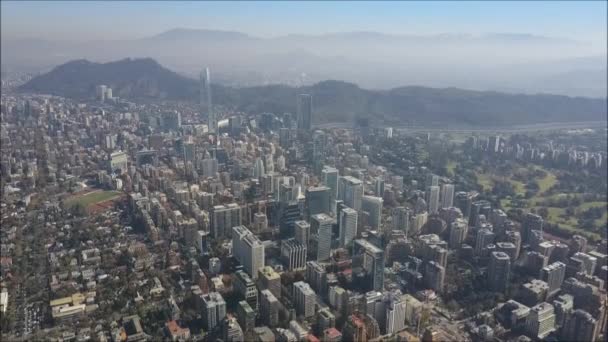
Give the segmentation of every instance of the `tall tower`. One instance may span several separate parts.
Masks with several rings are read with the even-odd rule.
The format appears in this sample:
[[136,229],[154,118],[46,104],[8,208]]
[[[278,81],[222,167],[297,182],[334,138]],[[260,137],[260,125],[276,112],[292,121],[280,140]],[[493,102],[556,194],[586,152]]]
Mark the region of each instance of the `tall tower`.
[[299,94],[297,97],[297,112],[298,128],[302,130],[310,131],[312,127],[312,96],[309,94]]
[[210,72],[209,68],[205,68],[200,74],[200,99],[201,113],[205,112],[204,108],[205,104],[207,106],[206,110],[208,117],[208,127],[210,133],[217,133],[217,120],[212,108],[211,91],[211,87]]

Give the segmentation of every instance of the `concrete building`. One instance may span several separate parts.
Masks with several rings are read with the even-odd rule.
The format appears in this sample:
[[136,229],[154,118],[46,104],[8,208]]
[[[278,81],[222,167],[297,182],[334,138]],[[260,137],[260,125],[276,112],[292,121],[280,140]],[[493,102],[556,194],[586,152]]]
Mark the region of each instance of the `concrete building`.
[[384,288],[384,251],[368,241],[361,239],[354,240],[353,259],[353,265],[362,265],[366,273],[371,280],[371,289],[377,291],[382,291]]
[[382,214],[383,200],[381,197],[367,196],[362,196],[361,209],[363,212],[367,212],[369,214],[369,218],[368,222],[370,226],[374,229],[380,228],[381,224]]
[[553,305],[543,302],[531,308],[528,316],[526,320],[526,330],[530,337],[537,339],[543,339],[555,330],[555,317]]
[[551,297],[559,291],[563,282],[565,278],[566,272],[566,265],[561,262],[556,262],[544,267],[541,271],[541,280],[543,280],[547,283],[549,287],[547,297]]
[[257,279],[259,269],[265,266],[265,253],[264,246],[257,236],[256,236],[244,226],[236,226],[232,228],[232,244],[234,257],[242,264],[245,270],[253,279]]
[[441,202],[441,208],[448,208],[453,206],[454,190],[454,185],[452,184],[443,184],[441,187],[441,194],[440,198]]
[[258,311],[258,291],[256,286],[254,282],[251,278],[246,272],[240,270],[235,272],[234,283],[234,287],[236,291],[249,305],[254,311]]
[[437,213],[439,208],[440,190],[439,186],[429,186],[426,191],[425,194],[426,198],[425,199],[428,206],[428,210],[430,214],[432,214]]
[[281,298],[281,283],[280,276],[272,267],[268,266],[264,266],[258,270],[258,281],[260,290],[264,290],[266,289],[270,291],[276,298]]
[[340,177],[338,187],[339,187],[338,194],[338,199],[343,201],[345,205],[358,211],[361,210],[361,205],[363,194],[363,183],[358,179],[351,176],[346,176],[344,177]]
[[326,214],[318,214],[311,217],[311,229],[316,239],[317,244],[316,257],[317,261],[322,261],[330,259],[331,248],[331,244],[332,228],[334,222],[332,218]]
[[203,322],[204,328],[208,331],[212,330],[221,323],[226,315],[226,303],[223,298],[219,293],[215,292],[210,292],[210,293],[202,295],[203,310],[202,314],[203,318]]
[[302,315],[306,318],[314,316],[315,312],[315,305],[316,295],[312,288],[311,288],[309,284],[302,281],[298,281],[293,284],[293,301],[298,315]]
[[492,252],[490,259],[490,263],[488,269],[488,285],[493,291],[500,292],[504,293],[506,290],[509,283],[511,270],[511,259],[506,253],[502,252]]
[[279,301],[273,293],[268,290],[262,290],[260,293],[260,316],[264,324],[272,328],[277,326],[279,321]]
[[299,94],[297,97],[297,119],[298,129],[308,131],[312,130],[312,96],[309,94]]
[[281,245],[281,255],[284,266],[290,271],[301,270],[305,268],[306,263],[307,249],[306,245],[300,243],[294,239],[289,239],[287,240],[282,240]]
[[339,211],[338,215],[339,237],[339,243],[340,247],[346,247],[351,245],[353,241],[357,234],[358,215],[357,211],[349,207],[345,207]]

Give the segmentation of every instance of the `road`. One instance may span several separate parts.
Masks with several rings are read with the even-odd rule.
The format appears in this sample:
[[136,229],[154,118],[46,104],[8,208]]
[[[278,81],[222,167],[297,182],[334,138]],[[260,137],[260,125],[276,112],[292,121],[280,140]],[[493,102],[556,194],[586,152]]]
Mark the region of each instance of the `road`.
[[[420,126],[377,126],[380,127],[391,127],[395,130],[406,132],[439,132],[462,133],[498,132],[506,133],[510,133],[532,131],[545,131],[550,130],[575,129],[606,127],[607,122],[603,121],[588,121],[586,122],[569,122],[543,123],[520,125],[507,126],[503,127],[442,127]],[[317,128],[323,129],[336,128],[353,128],[353,123],[329,123],[314,126]]]

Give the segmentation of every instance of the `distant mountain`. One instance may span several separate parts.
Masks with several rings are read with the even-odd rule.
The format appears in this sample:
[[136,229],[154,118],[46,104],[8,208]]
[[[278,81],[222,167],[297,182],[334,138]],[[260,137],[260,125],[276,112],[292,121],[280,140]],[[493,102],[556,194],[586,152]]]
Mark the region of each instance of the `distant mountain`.
[[[483,92],[451,88],[442,89],[412,86],[376,91],[363,89],[354,84],[340,81],[324,81],[307,87],[291,87],[283,85],[273,85],[238,88],[214,85],[213,90],[214,103],[228,106],[250,113],[272,112],[276,113],[295,112],[295,98],[298,93],[312,93],[315,112],[314,123],[350,122],[359,117],[368,117],[378,124],[403,125],[407,123],[425,124],[487,126],[511,125],[550,122],[589,121],[603,121],[607,119],[606,99],[595,99],[542,94],[534,95],[517,95],[494,92]],[[152,59],[124,59],[119,61],[107,63],[95,63],[84,60],[76,60],[57,67],[50,72],[33,79],[21,87],[21,91],[53,94],[67,97],[92,98],[96,84],[103,84],[111,86],[115,95],[127,98],[138,98],[198,101],[198,82],[166,69]]]
[[85,60],[75,60],[59,66],[47,73],[34,78],[20,87],[20,91],[43,93],[75,98],[88,98],[93,97],[96,85],[104,84],[112,88],[114,96],[132,98],[143,97],[165,99],[189,99],[196,90],[197,84],[195,80],[184,77],[163,67],[154,60],[149,58],[139,59],[127,59],[106,63],[96,63]]
[[[72,41],[29,39],[10,39],[3,37],[0,52],[3,70],[41,72],[71,60],[84,59],[106,62],[125,57],[150,57],[178,72],[196,78],[201,68],[205,66],[212,68],[216,80],[228,85],[244,86],[273,84],[308,85],[328,79],[344,80],[358,84],[365,88],[388,89],[404,85],[420,85],[430,87],[456,87],[480,90],[492,90],[533,94],[538,92],[555,93],[572,96],[606,96],[606,81],[587,83],[586,77],[592,69],[598,72],[605,70],[605,45],[523,33],[494,33],[477,35],[456,33],[419,35],[411,34],[390,34],[370,31],[340,32],[321,34],[291,34],[268,37],[256,37],[243,32],[205,29],[176,28],[161,33],[136,39],[116,39]],[[583,57],[603,54],[604,63],[600,58]],[[544,80],[554,78],[559,83],[549,83]],[[564,78],[559,75],[573,75],[573,79]]]

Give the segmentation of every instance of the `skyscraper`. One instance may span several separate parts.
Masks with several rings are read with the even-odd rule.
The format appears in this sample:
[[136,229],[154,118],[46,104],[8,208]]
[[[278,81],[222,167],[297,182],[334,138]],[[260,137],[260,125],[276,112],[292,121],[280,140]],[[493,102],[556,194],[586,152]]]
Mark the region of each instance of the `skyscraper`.
[[307,250],[307,246],[300,243],[293,238],[291,239],[281,241],[281,257],[284,265],[289,271],[305,269]]
[[452,184],[443,184],[441,187],[441,207],[444,208],[448,208],[453,206],[454,190],[454,185]]
[[310,238],[310,224],[307,222],[302,220],[294,221],[295,238],[298,242],[306,246],[309,242]]
[[541,273],[541,279],[548,283],[549,288],[547,296],[550,297],[559,291],[564,280],[566,272],[566,265],[561,262],[556,262],[542,268]]
[[397,207],[392,210],[392,230],[398,230],[407,232],[409,225],[409,221],[410,213],[407,208],[400,206],[402,207]]
[[430,214],[437,213],[437,212],[439,208],[439,200],[440,190],[439,186],[430,186],[427,188],[426,195],[426,201],[428,205],[428,210]]
[[221,295],[217,292],[211,292],[202,296],[203,307],[203,311],[202,315],[204,328],[208,331],[213,329],[220,324],[226,315],[226,303]]
[[371,279],[371,288],[375,291],[382,291],[384,287],[384,251],[368,241],[362,239],[358,239],[354,241],[353,260],[353,264],[357,264],[362,265],[367,274]]
[[601,325],[598,322],[592,315],[585,311],[580,309],[577,309],[565,319],[565,323],[562,329],[561,339],[564,341],[596,341],[598,336],[599,329]]
[[299,94],[297,97],[297,111],[298,129],[310,131],[312,127],[312,96],[309,94]]
[[312,288],[311,288],[309,284],[302,281],[298,281],[293,284],[293,300],[297,313],[307,318],[313,316],[315,312],[315,299],[316,295]]
[[263,267],[265,263],[264,256],[264,246],[257,236],[253,235],[245,226],[236,226],[232,228],[232,233],[233,253],[235,257],[253,279],[257,279],[259,269]]
[[525,217],[524,216],[524,221],[522,225],[521,233],[521,237],[523,242],[528,242],[530,239],[532,230],[538,230],[542,232],[543,224],[543,220],[541,216],[531,213],[527,213]]
[[272,328],[278,325],[278,321],[279,303],[278,299],[274,296],[272,292],[266,289],[260,292],[260,316],[262,319],[263,323],[267,325]]
[[322,261],[326,260],[330,258],[331,248],[331,242],[333,219],[325,214],[318,214],[311,217],[311,229],[314,233],[316,237],[317,245],[317,261]]
[[338,179],[339,173],[337,169],[329,166],[325,166],[322,171],[322,176],[323,184],[331,189],[330,192],[330,205],[333,206],[333,202],[337,199],[338,191]]
[[341,178],[340,176],[338,186],[339,187],[338,194],[338,199],[343,201],[345,205],[358,211],[361,209],[361,203],[363,195],[363,185],[360,179],[350,176],[346,176]]
[[509,256],[503,252],[492,252],[490,259],[490,263],[488,269],[488,284],[491,290],[498,292],[505,292],[508,283],[510,278],[511,261]]
[[208,128],[210,133],[216,133],[218,128],[217,124],[217,120],[212,108],[211,93],[211,87],[210,72],[209,68],[205,68],[200,74],[200,99],[201,113],[206,111],[208,119]]
[[381,197],[367,196],[362,196],[361,209],[369,214],[369,219],[368,223],[372,228],[376,229],[380,228],[382,215],[383,199]]
[[339,245],[342,247],[349,246],[356,236],[357,232],[358,213],[353,208],[345,207],[339,211],[338,217],[339,235]]
[[309,187],[306,191],[306,205],[308,217],[318,214],[324,213],[329,214],[330,212],[330,188],[325,186],[321,186],[319,187]]

